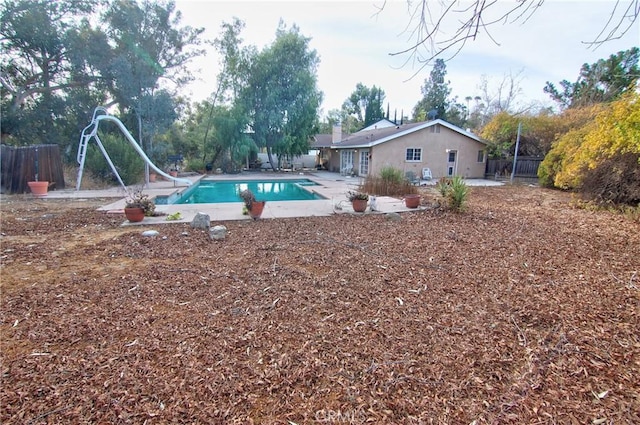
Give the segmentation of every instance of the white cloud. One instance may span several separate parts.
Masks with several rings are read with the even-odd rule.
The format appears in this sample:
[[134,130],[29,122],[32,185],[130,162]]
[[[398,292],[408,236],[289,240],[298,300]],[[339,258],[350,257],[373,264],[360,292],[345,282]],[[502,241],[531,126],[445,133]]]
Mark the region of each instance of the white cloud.
[[[388,55],[408,47],[410,41],[406,32],[409,16],[405,0],[387,1],[384,10],[376,14],[383,1],[292,1],[284,2],[262,1],[236,1],[232,2],[185,0],[177,0],[176,5],[183,15],[182,24],[206,28],[205,36],[211,40],[219,34],[221,23],[235,16],[247,23],[242,35],[246,43],[261,48],[273,42],[280,18],[289,26],[295,23],[305,36],[311,37],[311,47],[317,50],[321,60],[318,72],[318,86],[324,93],[323,111],[339,108],[360,81],[367,86],[376,85],[384,90],[391,109],[408,114],[421,97],[420,88],[432,67],[425,68],[412,78],[419,66],[402,65],[407,58]],[[607,43],[594,51],[582,42],[594,40],[605,23],[614,3],[609,1],[547,1],[524,24],[494,25],[489,32],[499,45],[484,35],[466,45],[463,51],[446,63],[453,94],[460,97],[480,95],[477,87],[483,74],[499,81],[505,74],[522,72],[522,101],[549,101],[542,90],[546,81],[575,80],[583,63],[592,63],[611,54],[640,44],[640,29],[637,25],[621,39]],[[194,68],[203,69],[199,80],[186,89],[192,100],[203,100],[214,91],[219,59],[211,48],[209,55],[194,61]]]

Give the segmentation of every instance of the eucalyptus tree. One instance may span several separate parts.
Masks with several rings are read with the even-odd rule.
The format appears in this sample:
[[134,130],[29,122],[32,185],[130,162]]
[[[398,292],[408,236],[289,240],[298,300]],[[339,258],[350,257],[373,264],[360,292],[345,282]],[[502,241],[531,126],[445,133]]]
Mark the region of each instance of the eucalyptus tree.
[[272,169],[276,169],[272,153],[292,157],[308,153],[311,138],[317,127],[317,117],[322,95],[317,88],[317,68],[319,61],[316,51],[309,48],[310,39],[301,35],[298,26],[288,29],[281,23],[276,33],[276,38],[272,45],[263,49],[252,58],[248,70],[246,84],[240,95],[240,101],[248,116],[254,140],[259,147],[265,147]]
[[216,90],[212,95],[212,100],[214,105],[218,102],[233,104],[239,96],[241,89],[245,86],[247,68],[250,58],[255,55],[255,47],[251,46],[247,47],[243,46],[244,41],[241,35],[245,27],[245,23],[241,20],[235,17],[229,22],[222,22],[219,36],[212,43],[219,55],[219,59],[220,71],[217,77],[217,85]]
[[[118,0],[109,3],[101,0],[3,0],[0,10],[0,41],[3,54],[0,58],[1,74],[2,131],[33,143],[51,142],[68,145],[76,140],[81,128],[85,126],[93,108],[98,104],[117,105],[124,120],[133,112],[141,129],[143,121],[158,123],[175,119],[175,95],[170,92],[192,78],[187,68],[188,61],[203,51],[197,48],[203,30],[179,26],[181,17],[173,2]],[[163,123],[163,127],[149,126],[149,138],[166,127]]]
[[[102,47],[108,51],[106,59],[99,62],[101,76],[107,83],[107,88],[112,97],[112,104],[117,105],[123,118],[130,114],[134,114],[137,122],[139,142],[144,144],[145,136],[142,123],[151,119],[171,119],[175,108],[170,93],[193,79],[187,66],[193,58],[204,53],[199,47],[203,30],[181,25],[181,13],[177,11],[173,1],[152,1],[116,0],[111,3],[102,16],[108,43]],[[151,137],[154,133],[154,129],[150,127],[147,133],[146,148],[153,150]]]
[[[231,111],[238,116],[232,118],[235,123],[241,122],[246,124],[247,120],[243,113],[242,108],[237,106],[237,100],[247,78],[246,73],[248,62],[255,53],[255,47],[243,47],[243,41],[241,33],[245,26],[244,22],[234,17],[231,22],[222,22],[220,34],[212,43],[218,52],[220,69],[217,78],[217,87],[208,101],[209,105],[208,118],[201,122],[205,126],[200,152],[203,163],[215,163],[226,148],[231,159],[246,149],[246,137],[235,137],[225,138],[215,134],[218,129],[214,124],[216,122],[225,127],[221,132],[229,134],[228,128],[231,118],[227,115]],[[219,103],[227,107],[222,108],[218,107]],[[217,117],[216,113],[221,113],[221,117]],[[210,153],[212,158],[207,158]],[[236,142],[240,146],[235,146]],[[237,136],[235,132],[231,133]]]
[[176,102],[169,92],[163,89],[153,91],[152,95],[146,95],[141,97],[138,110],[142,125],[145,130],[147,137],[147,152],[149,157],[157,164],[161,165],[166,162],[168,148],[166,145],[162,146],[155,143],[155,138],[159,135],[170,129],[173,123],[177,120],[178,116],[176,109]]
[[218,107],[213,119],[213,123],[215,130],[213,137],[213,144],[219,148],[214,151],[212,162],[222,163],[223,167],[228,171],[237,171],[249,157],[251,153],[257,153],[257,148],[255,142],[246,131],[248,123],[248,117],[240,109],[242,105],[237,105],[232,107],[226,106],[222,106]]

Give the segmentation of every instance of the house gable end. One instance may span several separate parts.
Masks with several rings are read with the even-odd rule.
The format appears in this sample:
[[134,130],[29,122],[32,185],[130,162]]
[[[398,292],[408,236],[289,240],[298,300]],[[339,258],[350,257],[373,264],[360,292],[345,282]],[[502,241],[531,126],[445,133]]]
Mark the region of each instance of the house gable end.
[[464,130],[454,125],[440,119],[428,121],[428,122],[408,124],[404,126],[399,126],[389,129],[389,128],[374,130],[368,132],[362,131],[355,134],[335,145],[335,148],[340,149],[370,148],[380,144],[385,143],[436,125],[440,125],[475,141],[486,145],[487,143],[474,134]]

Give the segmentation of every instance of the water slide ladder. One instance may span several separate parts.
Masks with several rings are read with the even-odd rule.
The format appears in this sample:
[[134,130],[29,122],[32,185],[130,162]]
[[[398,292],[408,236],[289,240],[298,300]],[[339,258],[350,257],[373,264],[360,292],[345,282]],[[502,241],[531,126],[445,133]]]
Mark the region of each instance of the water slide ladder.
[[91,139],[94,138],[99,148],[117,179],[126,192],[128,192],[127,188],[123,182],[116,168],[105,149],[98,135],[98,131],[99,123],[103,121],[110,121],[115,123],[130,143],[146,164],[158,174],[169,180],[188,185],[193,184],[190,180],[171,176],[160,169],[151,161],[131,134],[124,125],[117,117],[110,115],[105,108],[100,106],[95,108],[92,119],[89,125],[83,129],[80,139],[77,155],[77,161],[79,165],[77,178],[76,191],[80,190],[82,176],[86,158],[87,147]]

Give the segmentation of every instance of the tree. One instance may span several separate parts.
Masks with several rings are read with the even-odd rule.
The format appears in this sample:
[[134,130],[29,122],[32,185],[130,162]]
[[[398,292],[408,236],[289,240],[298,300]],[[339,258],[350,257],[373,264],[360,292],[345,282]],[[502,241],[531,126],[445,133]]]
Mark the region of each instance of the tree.
[[214,117],[214,130],[213,141],[214,145],[219,147],[212,161],[216,161],[221,153],[228,152],[228,163],[226,162],[227,158],[225,155],[221,165],[225,171],[237,170],[249,156],[252,152],[256,153],[257,149],[256,144],[246,132],[248,120],[245,114],[237,110],[239,106],[231,107],[221,106]]
[[[206,154],[202,151],[206,148],[202,143],[207,126],[209,121],[211,104],[207,101],[193,103],[188,106],[183,119],[179,124],[174,124],[173,129],[180,137],[175,137],[172,142],[174,150],[190,157],[204,158]],[[211,144],[207,145],[207,149],[215,151],[216,147]]]
[[503,75],[502,79],[496,83],[491,81],[486,75],[482,75],[479,87],[481,94],[481,99],[485,107],[484,111],[485,119],[489,119],[494,115],[502,112],[517,113],[521,113],[529,108],[518,109],[516,104],[518,95],[522,93],[520,85],[523,71],[521,70],[514,75],[512,72]]
[[7,0],[2,3],[0,10],[0,48],[3,52],[0,62],[0,78],[2,110],[2,134],[12,134],[21,144],[54,143],[68,139],[68,125],[62,123],[65,116],[65,92],[72,89],[79,89],[85,86],[92,80],[90,76],[74,71],[74,63],[70,61],[75,46],[70,42],[80,30],[80,18],[91,12],[97,1],[87,0],[64,0],[53,2],[42,0]]
[[[503,2],[478,0],[462,3],[456,0],[449,0],[437,2],[426,0],[417,1],[407,0],[407,6],[410,16],[406,31],[415,39],[408,48],[390,54],[393,55],[409,55],[405,63],[414,62],[422,64],[416,74],[433,61],[449,53],[447,60],[452,58],[466,46],[467,42],[472,41],[484,34],[495,41],[489,32],[495,25],[524,23],[545,3],[540,0],[522,0],[505,6]],[[631,0],[627,2],[616,0],[609,17],[602,20],[606,23],[600,32],[587,44],[597,46],[612,40],[620,38],[630,30],[636,28],[635,23],[640,13],[640,0]],[[387,5],[385,1],[381,10]],[[456,28],[451,32],[450,27]]]
[[450,100],[450,104],[449,108],[446,113],[446,120],[450,123],[455,125],[463,129],[467,124],[467,116],[468,114],[467,107],[463,104],[459,102],[457,97],[455,97]]
[[159,90],[149,95],[145,95],[141,97],[139,113],[142,119],[142,125],[146,129],[148,156],[155,162],[164,163],[168,154],[168,146],[164,145],[154,145],[154,137],[167,131],[178,117],[174,100],[166,90]]
[[[231,23],[223,22],[220,36],[214,40],[213,44],[220,55],[221,70],[217,77],[217,87],[211,98],[208,117],[202,143],[202,162],[207,163],[208,143],[208,137],[214,121],[214,112],[218,102],[234,104],[238,97],[241,90],[245,83],[248,59],[252,54],[252,49],[242,49],[241,31],[244,27],[244,22],[235,17]],[[218,145],[213,143],[213,159],[209,162],[214,163],[222,152]]]
[[177,87],[192,78],[185,66],[189,60],[203,51],[193,48],[200,43],[199,36],[202,31],[187,27],[179,27],[180,15],[173,2],[136,2],[132,0],[118,0],[108,4],[101,20],[97,17],[102,0],[62,0],[53,2],[41,0],[4,0],[0,10],[0,46],[5,54],[0,58],[1,74],[2,131],[26,143],[59,143],[64,151],[71,157],[71,149],[64,149],[74,143],[96,105],[118,105],[122,119],[128,127],[137,126],[142,134],[142,122],[150,126],[146,139],[148,148],[157,134],[168,127],[166,120],[174,120],[176,116],[175,95],[169,91],[173,87]]
[[275,171],[276,167],[272,153],[291,157],[307,153],[309,149],[310,140],[317,127],[317,117],[322,95],[317,88],[317,68],[319,61],[316,51],[308,49],[310,39],[301,35],[297,26],[287,30],[282,23],[276,33],[276,39],[272,45],[264,49],[252,59],[249,67],[247,83],[240,95],[241,104],[250,118],[250,124],[256,144],[266,148],[270,164]]
[[595,103],[612,101],[620,97],[626,92],[635,90],[640,76],[640,69],[637,64],[640,57],[640,50],[637,46],[630,49],[613,54],[607,59],[601,59],[592,65],[584,64],[581,68],[579,76],[575,83],[564,80],[559,83],[562,89],[560,92],[553,83],[547,82],[544,88],[544,92],[549,94],[554,101],[558,102],[563,109],[590,105]]
[[354,115],[357,120],[356,128],[360,129],[368,126],[384,118],[384,114],[382,106],[385,98],[385,94],[383,90],[375,86],[369,88],[361,83],[357,83],[356,88],[345,102],[343,102],[342,109],[350,115]]
[[340,124],[343,132],[350,134],[358,131],[362,126],[353,115],[350,114],[348,110],[344,108],[338,109],[333,109],[328,111],[326,121],[319,124],[320,125],[319,132],[325,134],[331,134],[334,125]]
[[212,94],[213,105],[218,101],[232,103],[237,99],[246,79],[246,73],[248,58],[255,54],[252,48],[242,48],[242,42],[241,33],[245,26],[244,22],[234,17],[232,22],[223,22],[220,35],[212,43],[220,55],[220,72],[217,77],[218,85],[216,92]]
[[205,52],[195,47],[200,44],[200,35],[204,30],[188,26],[180,27],[181,15],[175,8],[175,2],[153,2],[146,0],[141,3],[131,0],[115,0],[102,17],[107,25],[106,33],[113,47],[109,51],[108,63],[102,62],[101,75],[110,81],[108,88],[120,110],[122,115],[132,111],[137,118],[139,142],[149,148],[151,140],[145,140],[142,124],[146,119],[144,113],[150,109],[142,106],[159,98],[153,94],[164,85],[167,89],[172,85],[177,88],[185,84],[193,78],[186,66],[192,58]]
[[445,80],[446,72],[446,63],[441,59],[437,59],[430,73],[429,77],[421,88],[423,98],[414,106],[413,115],[415,120],[419,121],[438,118],[446,120],[450,104],[449,96],[451,92],[451,88],[449,87],[450,81]]
[[559,119],[545,112],[536,115],[520,114],[513,114],[503,111],[494,116],[484,127],[480,133],[482,138],[488,141],[487,149],[489,157],[496,158],[515,155],[515,144],[517,137],[518,126],[522,123],[518,155],[543,157],[549,150],[559,128]]

